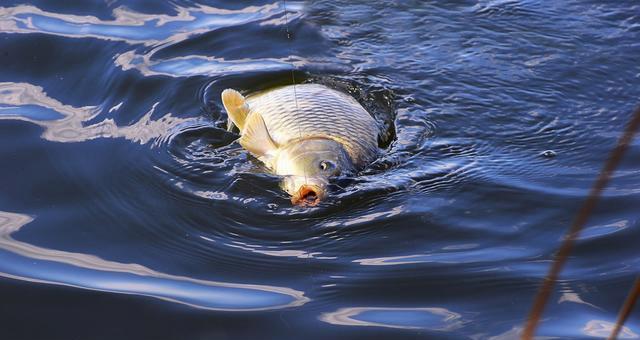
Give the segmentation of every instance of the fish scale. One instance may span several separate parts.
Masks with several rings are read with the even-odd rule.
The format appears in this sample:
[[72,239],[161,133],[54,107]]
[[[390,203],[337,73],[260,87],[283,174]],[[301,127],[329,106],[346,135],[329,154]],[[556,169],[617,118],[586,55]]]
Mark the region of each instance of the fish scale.
[[282,87],[255,94],[247,98],[247,102],[251,111],[259,113],[263,118],[268,131],[274,141],[280,145],[286,145],[295,140],[311,138],[327,138],[332,139],[342,144],[356,166],[361,167],[369,163],[376,155],[378,151],[377,139],[379,128],[372,116],[356,101],[345,94],[321,85],[313,84],[301,84],[299,85]]

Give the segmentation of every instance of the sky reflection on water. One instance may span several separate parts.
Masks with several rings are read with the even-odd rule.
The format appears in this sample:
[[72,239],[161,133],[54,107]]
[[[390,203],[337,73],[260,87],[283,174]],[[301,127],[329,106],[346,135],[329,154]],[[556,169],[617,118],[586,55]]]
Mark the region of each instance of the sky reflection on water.
[[219,282],[165,274],[134,263],[121,263],[105,260],[92,255],[62,251],[40,247],[16,240],[10,236],[34,220],[30,216],[0,211],[0,267],[0,276],[34,282],[71,286],[80,288],[146,296],[187,305],[197,308],[225,311],[250,311],[286,308],[300,306],[309,301],[302,292],[283,287]]

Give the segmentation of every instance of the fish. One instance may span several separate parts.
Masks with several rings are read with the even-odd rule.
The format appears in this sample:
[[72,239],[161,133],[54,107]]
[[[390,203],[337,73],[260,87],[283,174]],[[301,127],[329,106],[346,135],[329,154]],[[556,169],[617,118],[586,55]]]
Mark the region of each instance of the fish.
[[246,97],[235,89],[226,89],[221,93],[222,103],[228,115],[228,131],[237,126],[240,133],[239,144],[252,155],[265,164],[270,171],[282,177],[281,187],[291,196],[291,201],[294,205],[307,206],[314,206],[328,197],[328,185],[335,178],[354,174],[361,170],[377,158],[380,152],[378,141],[380,129],[375,119],[359,102],[349,95],[323,85],[310,83],[278,87],[250,94]]

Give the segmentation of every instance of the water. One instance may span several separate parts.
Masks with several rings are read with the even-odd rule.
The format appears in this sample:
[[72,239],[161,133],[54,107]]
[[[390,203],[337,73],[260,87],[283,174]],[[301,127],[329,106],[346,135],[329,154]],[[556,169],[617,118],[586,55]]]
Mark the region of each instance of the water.
[[[392,338],[510,339],[517,337],[555,250],[640,98],[640,5],[636,2],[556,1],[316,1],[307,3],[287,1],[287,15],[282,1],[30,1],[4,1],[0,10],[0,288],[2,336],[12,339],[45,339]],[[219,93],[230,86],[248,92],[291,82],[291,67],[298,82],[319,82],[352,94],[376,117],[383,129],[383,156],[358,176],[338,182],[329,201],[316,208],[293,208],[273,177],[234,142],[237,135],[227,132]],[[640,140],[636,139],[613,177],[565,269],[545,312],[538,335],[576,339],[606,336],[640,266],[637,241],[640,237]],[[640,338],[640,320],[635,313],[620,338]],[[285,16],[293,37],[286,39]]]

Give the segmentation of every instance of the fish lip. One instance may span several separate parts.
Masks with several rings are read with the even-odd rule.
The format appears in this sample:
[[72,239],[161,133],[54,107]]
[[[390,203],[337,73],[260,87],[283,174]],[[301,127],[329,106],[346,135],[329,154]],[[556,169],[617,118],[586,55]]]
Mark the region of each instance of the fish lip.
[[[291,198],[292,204],[302,206],[316,206],[325,196],[324,190],[320,186],[311,184],[303,184],[300,188]],[[315,196],[315,198],[312,202],[305,198],[311,194]]]

